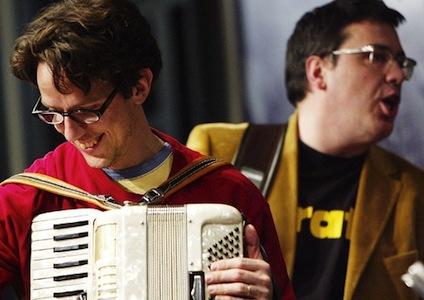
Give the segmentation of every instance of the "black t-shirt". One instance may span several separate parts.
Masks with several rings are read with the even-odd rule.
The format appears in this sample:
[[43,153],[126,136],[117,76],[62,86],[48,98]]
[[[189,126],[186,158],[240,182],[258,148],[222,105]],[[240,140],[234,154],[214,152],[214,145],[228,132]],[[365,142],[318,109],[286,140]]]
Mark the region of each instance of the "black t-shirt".
[[297,237],[296,254],[293,279],[294,288],[298,299],[332,299],[343,299],[344,285],[349,247],[349,228],[353,214],[359,179],[365,155],[352,158],[344,158],[326,155],[316,151],[299,141],[299,197],[297,217]]

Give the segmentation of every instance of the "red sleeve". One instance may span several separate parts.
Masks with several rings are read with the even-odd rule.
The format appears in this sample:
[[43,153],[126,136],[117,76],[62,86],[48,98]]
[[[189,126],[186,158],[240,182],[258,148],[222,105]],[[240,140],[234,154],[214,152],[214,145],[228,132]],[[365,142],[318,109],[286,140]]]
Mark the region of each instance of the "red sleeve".
[[274,281],[274,299],[295,299],[294,292],[287,273],[285,263],[282,256],[276,231],[270,210],[268,205],[265,206],[262,216],[262,230],[258,233],[261,239],[261,243],[264,249],[266,258],[271,267]]
[[[29,290],[29,238],[31,222],[33,218],[33,202],[28,199],[34,199],[38,192],[32,188],[13,184],[0,187],[0,291],[6,286],[11,285],[18,291],[25,291],[26,295]],[[28,274],[28,276],[21,276],[21,274]],[[24,298],[28,298],[27,294]]]
[[257,189],[254,186],[249,193],[249,204],[246,215],[248,222],[254,225],[259,235],[265,258],[270,265],[272,272],[274,287],[274,299],[285,299],[283,300],[295,299],[294,292],[286,270],[286,266],[282,254],[279,244],[278,238],[269,205]]

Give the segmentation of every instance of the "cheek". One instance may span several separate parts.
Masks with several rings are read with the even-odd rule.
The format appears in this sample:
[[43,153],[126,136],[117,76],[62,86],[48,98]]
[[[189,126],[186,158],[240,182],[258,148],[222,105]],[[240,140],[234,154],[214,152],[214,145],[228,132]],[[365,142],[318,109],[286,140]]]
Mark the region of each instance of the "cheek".
[[128,111],[118,110],[120,111],[114,111],[114,113],[105,118],[101,124],[101,128],[98,129],[104,129],[104,132],[108,132],[114,139],[119,140],[123,139],[129,129],[132,125],[131,120],[132,114]]
[[357,75],[352,74],[347,76],[339,82],[339,85],[335,87],[339,92],[344,97],[346,102],[351,106],[361,106],[371,102],[375,95],[379,85],[376,80],[376,79],[371,76]]
[[63,135],[64,133],[64,125],[62,122],[61,124],[57,124],[53,125],[56,130],[57,131],[61,134]]

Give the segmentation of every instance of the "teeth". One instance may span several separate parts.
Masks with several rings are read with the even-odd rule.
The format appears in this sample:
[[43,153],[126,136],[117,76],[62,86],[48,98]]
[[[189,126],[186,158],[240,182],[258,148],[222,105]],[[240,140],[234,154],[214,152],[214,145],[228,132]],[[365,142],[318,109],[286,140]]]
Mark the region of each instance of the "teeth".
[[77,141],[74,142],[79,148],[84,149],[90,148],[94,146],[99,142],[96,140],[89,142],[84,142],[84,143],[77,140]]

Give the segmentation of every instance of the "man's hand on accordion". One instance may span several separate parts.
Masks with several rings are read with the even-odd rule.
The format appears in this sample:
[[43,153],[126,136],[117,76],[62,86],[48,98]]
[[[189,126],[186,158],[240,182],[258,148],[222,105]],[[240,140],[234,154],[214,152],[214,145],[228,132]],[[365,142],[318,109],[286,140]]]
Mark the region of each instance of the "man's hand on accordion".
[[215,297],[216,300],[227,299],[272,299],[272,282],[270,265],[263,259],[260,248],[259,238],[253,225],[248,224],[245,228],[245,246],[248,257],[227,259],[214,262],[211,266],[211,271],[206,274],[206,281],[208,285],[208,291],[210,295]]

